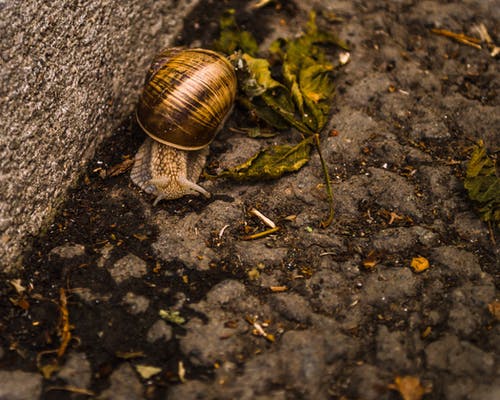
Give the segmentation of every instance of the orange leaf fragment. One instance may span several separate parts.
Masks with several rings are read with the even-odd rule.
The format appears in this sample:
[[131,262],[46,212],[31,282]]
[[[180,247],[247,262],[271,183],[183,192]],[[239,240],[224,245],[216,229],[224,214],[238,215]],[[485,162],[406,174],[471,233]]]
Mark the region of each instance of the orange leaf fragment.
[[430,267],[429,261],[424,257],[418,256],[420,257],[414,257],[411,262],[411,266],[415,272],[419,273],[424,271]]
[[371,250],[365,259],[362,263],[365,268],[370,269],[375,267],[381,260],[381,254],[379,251],[375,250]]
[[422,400],[423,395],[430,392],[430,388],[426,388],[421,385],[419,378],[412,376],[396,376],[394,383],[388,385],[388,388],[399,392],[403,400]]
[[429,336],[432,332],[432,328],[429,326],[427,326],[422,333],[421,336],[423,339]]
[[136,234],[133,234],[133,238],[134,237],[140,241],[142,242],[143,241],[149,238],[147,237],[149,236],[142,234],[138,233],[134,233]]
[[288,289],[287,286],[270,286],[270,290],[273,292],[284,292]]
[[489,304],[488,303],[488,308],[490,312],[495,318],[495,319],[500,321],[500,301],[498,300],[496,300]]

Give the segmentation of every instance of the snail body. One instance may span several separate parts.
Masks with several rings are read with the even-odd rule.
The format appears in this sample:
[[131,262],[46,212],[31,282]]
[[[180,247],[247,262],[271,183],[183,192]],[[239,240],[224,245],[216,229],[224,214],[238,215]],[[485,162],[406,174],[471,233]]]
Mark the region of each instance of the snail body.
[[215,52],[203,49],[191,49],[172,48],[164,50],[155,57],[147,73],[145,85],[136,110],[136,117],[139,125],[148,137],[137,153],[131,173],[131,180],[146,192],[156,196],[155,204],[163,199],[176,199],[188,194],[211,196],[208,192],[196,183],[203,168],[208,152],[208,146],[221,128],[232,109],[236,93],[237,84],[235,70],[226,58]]

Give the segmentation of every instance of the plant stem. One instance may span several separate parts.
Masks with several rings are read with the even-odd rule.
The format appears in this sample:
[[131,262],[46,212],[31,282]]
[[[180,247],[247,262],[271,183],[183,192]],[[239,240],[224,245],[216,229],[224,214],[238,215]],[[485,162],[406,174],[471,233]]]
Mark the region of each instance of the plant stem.
[[320,139],[319,134],[315,133],[314,136],[314,143],[320,159],[322,165],[328,198],[329,208],[329,214],[327,219],[320,222],[320,227],[326,228],[332,223],[334,216],[334,206],[333,191],[331,185],[330,179],[327,166],[322,155],[320,143]]

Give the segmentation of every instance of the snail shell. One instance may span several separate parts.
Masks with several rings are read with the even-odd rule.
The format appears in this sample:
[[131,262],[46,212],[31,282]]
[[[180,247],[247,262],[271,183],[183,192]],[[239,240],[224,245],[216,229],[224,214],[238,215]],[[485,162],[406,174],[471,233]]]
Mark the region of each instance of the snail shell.
[[132,181],[147,192],[157,195],[155,203],[162,199],[171,199],[181,197],[186,194],[202,194],[209,197],[209,193],[195,183],[202,169],[208,152],[207,147],[222,127],[233,106],[237,87],[236,75],[233,67],[225,57],[213,51],[202,49],[169,48],[164,50],[155,57],[147,74],[144,89],[139,101],[136,113],[138,124],[152,140],[146,140],[136,156],[131,175]]

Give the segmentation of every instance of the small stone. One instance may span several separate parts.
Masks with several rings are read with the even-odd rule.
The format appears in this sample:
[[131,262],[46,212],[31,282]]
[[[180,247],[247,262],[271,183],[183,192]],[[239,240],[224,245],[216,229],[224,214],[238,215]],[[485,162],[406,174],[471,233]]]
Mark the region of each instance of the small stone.
[[94,292],[89,288],[77,288],[72,290],[72,293],[74,293],[84,301],[88,303],[97,302],[105,302],[109,301],[112,296],[112,294],[110,293],[102,294]]
[[373,245],[375,249],[380,250],[391,252],[398,252],[406,250],[414,246],[418,239],[416,234],[413,229],[409,228],[390,228],[381,231],[374,235],[373,240]]
[[110,381],[110,387],[102,392],[98,397],[99,399],[106,400],[143,400],[143,387],[137,375],[128,363],[124,363],[117,368],[111,375],[109,379]]
[[66,244],[68,245],[64,245],[56,247],[51,250],[49,254],[50,256],[55,255],[65,259],[68,259],[80,256],[83,256],[85,253],[85,246],[84,246],[80,244],[72,244],[74,245]]
[[150,328],[147,333],[147,342],[153,343],[158,340],[162,339],[166,342],[170,340],[173,336],[173,332],[172,327],[162,320],[157,320]]
[[441,370],[447,370],[453,374],[460,375],[475,376],[474,374],[480,373],[485,375],[490,374],[494,371],[495,360],[493,355],[482,350],[468,342],[462,341],[461,343],[456,336],[451,335],[447,335],[442,338],[428,345],[425,350],[427,361],[427,365],[431,368],[437,368]]
[[465,240],[472,242],[477,242],[479,241],[483,243],[488,244],[489,239],[488,228],[477,216],[470,212],[464,212],[456,215],[454,221],[453,226],[460,237]]
[[235,318],[234,314],[228,315],[220,311],[210,312],[208,324],[197,318],[192,318],[183,326],[186,330],[186,334],[180,338],[181,351],[188,357],[193,365],[200,366],[211,366],[218,360],[228,359],[241,352],[244,347],[244,339],[238,336],[248,327],[241,322],[235,325],[225,326],[224,322]]
[[407,350],[404,345],[404,338],[401,332],[396,331],[391,333],[386,326],[383,325],[379,327],[376,340],[376,348],[377,360],[379,360],[382,365],[387,365],[389,370],[400,373],[402,371],[406,371],[410,369],[411,363],[407,355]]
[[325,398],[324,388],[321,384],[325,367],[325,344],[322,335],[318,333],[309,331],[288,331],[282,336],[279,352],[284,370],[284,375],[283,379],[287,384],[294,388],[296,392],[301,394],[300,398],[307,398],[312,399]]
[[62,379],[69,385],[82,388],[88,388],[91,382],[92,372],[90,363],[84,353],[76,352],[71,352],[62,368],[58,373],[57,376]]
[[296,321],[302,323],[308,323],[312,313],[310,305],[305,298],[296,293],[277,293],[272,296],[270,302],[272,307],[279,313],[289,320]]
[[418,279],[414,273],[408,268],[385,268],[381,265],[379,265],[376,273],[370,274],[367,279],[364,287],[362,299],[367,301],[370,304],[388,304],[388,302],[401,301],[417,294],[417,287]]
[[11,400],[15,400],[38,399],[42,392],[42,376],[38,373],[30,373],[17,370],[15,371],[0,371],[0,399]]
[[389,382],[392,376],[390,375],[378,366],[366,364],[355,367],[350,375],[350,381],[348,397],[349,398],[368,400],[380,400],[381,396],[380,389],[380,382]]
[[244,285],[238,281],[234,280],[226,280],[214,286],[207,295],[207,302],[212,304],[216,304],[223,305],[233,301],[238,298],[240,298],[245,295],[246,289]]
[[451,246],[444,246],[434,249],[433,253],[434,260],[442,264],[447,267],[447,273],[452,275],[470,279],[480,276],[482,271],[479,263],[477,257],[473,254],[464,250]]
[[213,386],[205,382],[197,380],[190,380],[188,384],[173,385],[169,388],[167,397],[165,398],[172,399],[208,399],[212,400],[218,397],[212,392],[214,391]]
[[149,299],[143,296],[135,294],[129,291],[123,298],[122,302],[127,306],[128,312],[135,315],[141,313],[145,312],[149,306]]
[[411,136],[413,140],[432,139],[445,139],[450,137],[450,134],[445,124],[441,121],[439,121],[437,116],[426,110],[422,110],[426,115],[415,122],[412,128]]
[[245,265],[254,266],[260,263],[267,265],[273,265],[278,264],[286,257],[288,250],[287,248],[275,248],[266,246],[265,242],[253,241],[239,241],[235,247],[235,252],[240,256],[242,261]]
[[408,180],[395,173],[379,168],[369,168],[370,176],[368,191],[370,195],[378,205],[387,209],[396,211],[399,214],[421,217],[420,202],[416,196],[414,187],[410,184]]
[[139,278],[143,276],[147,273],[147,265],[145,261],[138,257],[132,254],[128,254],[128,255],[122,258],[115,262],[113,266],[109,270],[111,275],[117,284],[121,283],[127,279],[132,278]]

